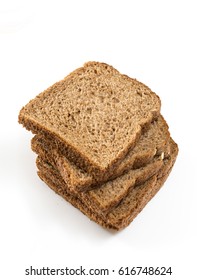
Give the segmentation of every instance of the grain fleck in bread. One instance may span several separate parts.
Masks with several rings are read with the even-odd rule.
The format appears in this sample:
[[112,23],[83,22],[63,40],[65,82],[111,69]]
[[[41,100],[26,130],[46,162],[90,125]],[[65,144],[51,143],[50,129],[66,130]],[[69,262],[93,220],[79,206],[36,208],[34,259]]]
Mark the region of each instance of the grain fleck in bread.
[[61,175],[67,184],[70,189],[73,189],[73,191],[82,191],[89,190],[109,180],[115,179],[115,178],[132,169],[140,168],[153,160],[157,156],[161,154],[165,149],[170,137],[168,126],[163,117],[160,115],[157,120],[153,121],[150,126],[148,130],[143,133],[135,147],[134,147],[111,173],[104,173],[103,175],[96,178],[92,176],[88,173],[79,168],[65,157],[59,151],[53,147],[53,143],[51,141],[47,141],[42,135],[35,135],[31,143],[32,150],[34,151],[42,157],[56,165]]
[[111,66],[103,63],[93,62],[88,62],[83,67],[76,70],[61,81],[55,84],[40,94],[21,109],[19,116],[19,122],[34,133],[42,133],[53,140],[61,151],[72,161],[81,168],[96,176],[114,168],[135,145],[141,134],[143,128],[149,125],[151,121],[159,115],[160,109],[160,98],[146,86],[136,80],[121,74]]
[[158,191],[161,187],[167,178],[173,166],[177,156],[178,148],[175,142],[171,138],[171,153],[169,157],[165,161],[161,171],[156,175],[152,177],[143,184],[134,188],[122,202],[105,217],[94,211],[85,204],[84,204],[80,198],[69,194],[66,189],[66,187],[62,187],[65,183],[62,179],[60,175],[54,175],[52,169],[46,173],[41,170],[38,171],[38,174],[43,181],[58,194],[68,201],[74,206],[80,210],[92,220],[104,227],[110,229],[119,230],[129,225]]

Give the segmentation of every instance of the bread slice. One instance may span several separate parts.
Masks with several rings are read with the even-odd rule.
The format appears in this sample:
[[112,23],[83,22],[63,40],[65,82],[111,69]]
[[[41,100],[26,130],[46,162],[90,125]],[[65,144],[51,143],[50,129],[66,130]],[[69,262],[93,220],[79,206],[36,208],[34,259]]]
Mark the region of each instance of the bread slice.
[[[144,206],[147,202],[147,200],[155,194],[161,186],[161,182],[163,183],[165,179],[164,179],[166,174],[169,174],[169,172],[174,164],[175,161],[178,153],[178,147],[176,143],[171,139],[171,154],[164,160],[164,164],[160,171],[155,176],[151,177],[151,179],[146,181],[145,183],[133,189],[128,195],[122,203],[107,216],[107,218],[108,222],[119,227],[124,227],[128,225],[131,221],[133,219],[132,216],[133,214],[134,216],[138,213],[139,209],[142,210]],[[154,186],[150,187],[150,183],[153,179],[155,182],[156,190],[155,190]],[[136,200],[136,195],[139,202],[140,200],[140,208],[137,201]],[[135,213],[136,209],[137,206],[137,213]]]
[[39,177],[52,189],[58,194],[68,201],[74,206],[80,210],[92,220],[104,227],[110,229],[118,230],[122,229],[130,224],[133,220],[141,211],[145,206],[159,190],[167,178],[173,166],[177,156],[178,148],[175,142],[171,138],[171,155],[165,160],[161,171],[156,175],[155,175],[143,184],[134,188],[122,202],[105,217],[91,210],[87,205],[82,202],[80,198],[72,195],[67,192],[65,186],[64,188],[65,183],[60,176],[54,174],[51,166],[47,173],[41,171],[43,170],[38,171]]
[[21,109],[19,116],[19,122],[29,130],[36,134],[41,132],[46,136],[53,139],[58,147],[65,156],[79,167],[96,177],[109,170],[113,169],[135,145],[141,134],[143,128],[149,125],[151,121],[159,115],[161,105],[159,97],[146,86],[138,81],[120,73],[111,66],[103,63],[95,62],[89,62],[43,92]]
[[58,170],[70,189],[73,189],[73,191],[84,191],[89,190],[109,180],[115,179],[115,178],[132,169],[135,169],[143,166],[150,162],[157,156],[162,154],[169,140],[170,136],[167,124],[164,119],[160,114],[159,119],[152,122],[149,129],[144,133],[141,136],[138,142],[135,147],[131,150],[115,169],[112,173],[104,173],[103,175],[96,178],[92,176],[88,173],[79,168],[65,157],[59,151],[53,147],[53,143],[45,138],[41,135],[36,135],[32,140],[31,144],[32,150],[53,164],[57,166]]
[[[88,205],[94,210],[105,215],[107,213],[113,208],[120,203],[121,200],[127,195],[129,191],[137,185],[142,183],[158,172],[161,168],[163,164],[163,157],[160,156],[151,163],[144,167],[138,168],[140,169],[131,170],[123,175],[105,183],[99,187],[85,192],[79,192],[81,193],[74,192],[69,188],[67,184],[64,185],[71,194],[80,197],[83,202]],[[45,159],[38,156],[37,161],[36,161],[38,169],[41,169],[47,173],[50,166],[53,166],[53,171],[55,174],[55,170],[59,173],[58,169],[50,163],[51,161],[47,162]]]

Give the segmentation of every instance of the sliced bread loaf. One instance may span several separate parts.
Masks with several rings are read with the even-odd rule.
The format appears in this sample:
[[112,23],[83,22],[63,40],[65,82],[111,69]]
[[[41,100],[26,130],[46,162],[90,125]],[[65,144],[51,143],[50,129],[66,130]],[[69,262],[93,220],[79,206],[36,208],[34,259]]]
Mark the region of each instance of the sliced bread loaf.
[[41,171],[43,170],[38,171],[39,177],[51,188],[74,206],[80,210],[92,220],[106,228],[114,229],[119,230],[129,225],[138,214],[150,200],[157,192],[161,187],[167,178],[174,164],[178,151],[178,147],[171,138],[171,155],[165,159],[161,172],[154,176],[143,184],[134,188],[122,202],[105,217],[91,210],[88,206],[83,203],[79,197],[73,196],[67,192],[65,184],[60,175],[54,174],[51,165],[47,173]]
[[93,62],[88,62],[83,67],[76,70],[61,81],[55,84],[40,94],[21,109],[19,116],[19,122],[34,133],[42,133],[49,138],[52,138],[56,145],[67,158],[76,164],[76,165],[94,176],[97,176],[114,169],[115,167],[135,145],[141,134],[143,128],[149,125],[151,121],[159,115],[160,109],[160,98],[146,86],[136,80],[121,74],[111,66],[103,63]]
[[113,173],[104,173],[103,175],[96,178],[92,176],[88,173],[79,168],[65,157],[59,151],[53,147],[53,143],[45,138],[41,134],[34,136],[31,145],[33,150],[42,157],[56,165],[61,175],[67,184],[70,189],[73,189],[73,191],[82,191],[89,190],[111,179],[112,180],[121,175],[129,170],[141,167],[148,163],[164,151],[170,137],[170,134],[168,130],[168,126],[163,117],[159,116],[158,120],[153,121],[150,126],[148,130],[142,134],[138,142],[135,147],[131,150],[115,169]]

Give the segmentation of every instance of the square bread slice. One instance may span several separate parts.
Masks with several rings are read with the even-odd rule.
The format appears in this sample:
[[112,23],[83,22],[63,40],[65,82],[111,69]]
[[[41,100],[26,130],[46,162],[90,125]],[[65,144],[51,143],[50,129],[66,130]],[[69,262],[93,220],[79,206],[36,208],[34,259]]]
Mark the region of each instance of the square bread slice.
[[163,153],[169,140],[170,136],[167,123],[165,122],[164,118],[160,115],[157,120],[153,121],[150,126],[148,130],[143,133],[135,147],[130,151],[114,170],[113,173],[104,173],[103,176],[95,177],[79,168],[73,163],[64,156],[55,148],[53,143],[40,134],[33,137],[31,144],[32,150],[47,160],[56,165],[58,170],[68,186],[68,187],[74,191],[86,191],[96,187],[109,180],[115,179],[116,178],[129,170],[138,168],[143,166],[152,161],[154,158]]
[[[160,170],[163,164],[163,157],[158,157],[152,162],[148,164],[144,167],[138,168],[140,169],[131,170],[123,175],[113,180],[107,182],[103,184],[99,187],[89,191],[83,192],[78,193],[69,188],[65,181],[65,186],[68,192],[73,195],[80,197],[81,200],[93,210],[105,215],[107,213],[113,208],[119,204],[122,199],[127,196],[127,195],[135,186],[143,183],[155,174]],[[49,162],[44,158],[38,156],[36,162],[38,169],[41,169],[47,173],[51,166],[54,173],[56,172],[60,174],[56,166],[52,165],[50,160]]]
[[111,66],[104,63],[94,62],[88,62],[82,67],[78,69],[40,94],[21,109],[18,120],[26,129],[31,130],[34,134],[43,133],[48,137],[53,139],[57,146],[65,156],[79,167],[95,176],[113,169],[135,145],[141,135],[143,128],[147,127],[153,119],[159,115],[161,103],[159,97],[146,86],[138,81],[120,73]]
[[167,178],[175,162],[178,152],[178,148],[175,142],[171,138],[171,154],[165,160],[162,168],[158,174],[153,176],[143,184],[137,186],[129,192],[128,196],[115,208],[106,216],[104,217],[100,214],[94,211],[84,203],[82,201],[79,197],[74,196],[69,193],[63,185],[66,183],[62,180],[61,176],[54,173],[51,167],[49,168],[48,172],[42,171],[42,169],[38,171],[39,177],[52,189],[58,194],[60,195],[92,220],[104,227],[110,229],[118,230],[122,229],[130,224],[133,220],[141,211],[150,200],[156,194],[163,184]]

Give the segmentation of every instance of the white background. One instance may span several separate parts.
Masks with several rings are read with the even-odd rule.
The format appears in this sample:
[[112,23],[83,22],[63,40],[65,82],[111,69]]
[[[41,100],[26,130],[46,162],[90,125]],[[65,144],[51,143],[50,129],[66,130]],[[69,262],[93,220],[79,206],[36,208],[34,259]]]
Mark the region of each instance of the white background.
[[[139,276],[133,279],[196,279],[197,274],[195,270],[197,254],[197,209],[196,160],[197,156],[196,145],[196,108],[197,44],[196,40],[197,28],[196,1],[152,1],[101,0],[97,1],[78,0],[66,1],[44,1],[0,0],[0,114],[1,126],[0,149],[0,227],[0,248],[1,260],[0,279],[132,279],[132,277],[113,274],[103,277],[85,277],[25,276],[25,269],[31,265],[38,268],[49,266],[53,268],[76,268],[82,265],[87,268],[107,268],[117,270],[121,267],[146,266],[172,266],[173,276]],[[43,90],[89,60],[94,60],[109,63],[122,72],[143,82],[159,95],[162,101],[162,113],[168,122],[172,136],[179,145],[180,152],[172,173],[162,189],[130,226],[118,233],[111,233],[92,222],[77,210],[55,194],[40,181],[36,174],[35,156],[30,148],[31,133],[22,128],[17,122],[18,114],[21,107]]]

